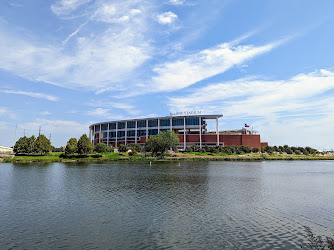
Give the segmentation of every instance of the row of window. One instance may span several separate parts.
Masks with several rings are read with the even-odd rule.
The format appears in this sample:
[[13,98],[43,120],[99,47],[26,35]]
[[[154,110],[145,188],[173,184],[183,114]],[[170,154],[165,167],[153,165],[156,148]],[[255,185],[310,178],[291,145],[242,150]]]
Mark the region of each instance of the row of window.
[[[158,129],[149,129],[148,131],[148,135],[157,135],[158,133]],[[146,136],[146,130],[138,130],[137,133],[137,137]],[[130,130],[132,131],[127,131],[127,137],[135,137],[135,130]],[[125,137],[125,131],[118,131],[117,133],[117,137]],[[109,138],[115,138],[116,136],[116,132],[109,132]],[[107,138],[107,132],[104,132],[103,134],[103,138]],[[162,129],[159,131],[167,131],[167,129]]]
[[[186,118],[185,121],[186,121],[186,125],[199,125],[199,119],[197,118]],[[184,126],[184,119],[182,118],[180,119],[173,119],[172,121],[172,125],[175,126]],[[168,127],[170,126],[170,122],[169,118],[164,120],[160,120],[160,127]],[[158,127],[158,120],[149,120],[148,123],[148,127]],[[134,121],[129,121],[128,123],[127,121],[127,128],[135,128],[136,126],[136,122]],[[137,123],[138,128],[142,128],[146,127],[146,120],[142,120],[144,121],[138,121],[138,125]],[[119,122],[117,128],[119,129],[123,129],[126,127],[126,123],[124,122]],[[110,123],[109,126],[109,130],[115,130],[116,128],[116,123]],[[101,126],[101,130],[104,131],[108,130],[108,124],[102,124]],[[98,125],[96,126],[95,127],[95,131],[98,132],[100,131],[100,126]],[[203,125],[204,120],[205,119],[201,118],[201,122]]]

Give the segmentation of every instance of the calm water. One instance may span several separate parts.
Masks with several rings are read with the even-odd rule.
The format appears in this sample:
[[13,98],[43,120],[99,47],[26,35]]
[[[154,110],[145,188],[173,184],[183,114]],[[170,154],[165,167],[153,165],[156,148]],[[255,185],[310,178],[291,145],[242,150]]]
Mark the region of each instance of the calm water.
[[334,231],[334,161],[304,161],[280,162],[183,162],[179,167],[177,163],[130,164],[126,163],[98,164],[66,164],[62,163],[21,165],[17,164],[0,164],[0,249],[30,249],[65,248],[76,249],[186,249],[285,249],[298,248],[305,240],[303,225],[311,227],[315,233],[332,236]]

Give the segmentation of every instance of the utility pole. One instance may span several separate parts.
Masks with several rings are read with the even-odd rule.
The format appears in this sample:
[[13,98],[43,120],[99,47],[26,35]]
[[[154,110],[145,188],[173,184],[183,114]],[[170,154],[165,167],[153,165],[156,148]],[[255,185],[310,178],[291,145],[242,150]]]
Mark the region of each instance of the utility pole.
[[15,133],[14,142],[14,146],[16,144],[16,140],[17,132],[17,125],[16,123]]
[[51,133],[49,136],[49,140],[51,143]]
[[41,126],[39,126],[39,137],[41,133]]

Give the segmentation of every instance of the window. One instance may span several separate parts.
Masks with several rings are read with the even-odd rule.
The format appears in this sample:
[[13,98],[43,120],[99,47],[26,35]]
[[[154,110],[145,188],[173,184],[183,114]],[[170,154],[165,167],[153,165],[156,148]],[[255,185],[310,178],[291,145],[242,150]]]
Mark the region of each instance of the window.
[[108,130],[108,124],[102,124],[101,127],[102,131]]
[[160,120],[160,127],[169,126],[170,126],[170,120],[169,119],[167,120]]
[[127,131],[127,135],[128,137],[133,136],[135,136],[135,130],[130,130],[132,131]]
[[111,130],[115,130],[116,128],[116,123],[111,123],[113,124],[109,124],[109,129]]
[[127,123],[127,128],[135,128],[136,124],[136,122],[135,121],[131,121]]
[[139,130],[137,131],[138,137],[145,136],[146,136],[146,130]]
[[148,127],[158,127],[158,120],[149,120],[148,123]]
[[125,122],[120,122],[122,123],[118,123],[118,129],[124,129],[125,127]]
[[158,133],[158,129],[152,129],[148,131],[149,133],[149,135],[157,135]]
[[95,128],[95,132],[100,131],[100,125],[96,125]]
[[199,118],[186,118],[186,125],[199,125]]
[[116,137],[116,132],[109,132],[109,136],[110,138],[115,137]]
[[138,121],[138,126],[139,128],[146,127],[146,120],[142,121]]
[[125,137],[125,131],[118,131],[118,137]]
[[107,134],[109,133],[105,132],[104,133],[103,138],[107,138]]
[[173,126],[183,126],[184,124],[184,119],[183,118],[181,119],[173,119]]

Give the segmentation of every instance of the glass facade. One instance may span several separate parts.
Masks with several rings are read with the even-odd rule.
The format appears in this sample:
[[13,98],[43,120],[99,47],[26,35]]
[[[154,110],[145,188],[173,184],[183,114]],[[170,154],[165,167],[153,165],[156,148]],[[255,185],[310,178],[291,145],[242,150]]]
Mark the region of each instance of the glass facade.
[[169,119],[167,120],[160,120],[160,127],[169,126],[170,126],[170,120]]
[[149,120],[148,123],[148,127],[158,127],[158,120]]
[[97,125],[95,127],[95,132],[96,132],[100,131],[100,127],[101,126]]
[[127,135],[128,137],[133,136],[135,136],[135,130],[130,130],[132,131],[127,131]]
[[125,131],[118,131],[117,134],[118,137],[125,137]]
[[116,129],[116,123],[113,123],[109,124],[109,129],[112,130]]
[[138,126],[139,128],[146,127],[146,120],[142,121],[138,121]]
[[115,137],[116,137],[116,132],[109,132],[109,136],[110,138]]
[[142,136],[146,136],[146,130],[138,130],[137,133],[138,137]]
[[183,126],[184,124],[184,119],[183,118],[181,119],[173,119],[173,126]]
[[124,129],[125,127],[125,122],[120,122],[122,123],[118,123],[118,129]]
[[199,125],[199,118],[186,118],[186,125]]
[[102,131],[108,130],[108,124],[102,124],[101,127]]
[[149,132],[149,135],[157,135],[158,133],[158,129],[151,129],[147,132]]
[[127,123],[127,128],[135,128],[136,124],[136,122],[135,121],[131,121]]

